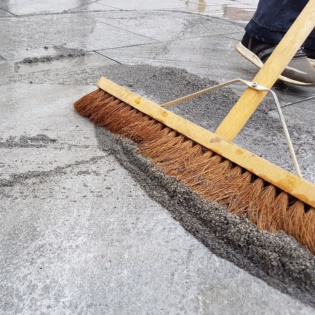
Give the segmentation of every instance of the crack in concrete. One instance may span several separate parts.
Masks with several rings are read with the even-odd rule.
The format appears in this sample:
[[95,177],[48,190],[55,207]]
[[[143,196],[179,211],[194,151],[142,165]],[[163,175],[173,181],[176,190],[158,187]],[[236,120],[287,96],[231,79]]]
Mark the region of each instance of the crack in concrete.
[[[13,13],[9,11],[2,8],[0,8],[0,10],[12,15],[13,17],[17,17],[18,16]],[[2,16],[4,17],[0,17],[0,18],[4,18],[9,16]]]
[[122,65],[122,63],[118,61],[113,58],[106,56],[108,55],[103,54],[98,51],[92,51],[95,53],[112,61],[120,65]]
[[93,0],[95,1],[91,1],[87,3],[76,6],[78,7],[71,8],[67,10],[65,10],[62,12],[71,13],[71,10],[75,10],[81,8],[90,4],[97,3],[97,0]]
[[148,46],[160,43],[165,43],[167,44],[169,42],[173,42],[177,40],[165,41],[162,42],[155,40],[155,42],[147,43],[136,44],[123,46],[114,47],[110,48],[106,48],[97,50],[95,51],[103,51],[112,50],[121,49],[137,47],[144,46]]
[[152,40],[154,40],[156,42],[160,42],[160,41],[151,37],[137,33],[120,27],[118,27],[109,23],[105,23],[105,22],[101,20],[97,20],[96,18],[96,21],[102,24],[110,26],[126,32],[139,36]]

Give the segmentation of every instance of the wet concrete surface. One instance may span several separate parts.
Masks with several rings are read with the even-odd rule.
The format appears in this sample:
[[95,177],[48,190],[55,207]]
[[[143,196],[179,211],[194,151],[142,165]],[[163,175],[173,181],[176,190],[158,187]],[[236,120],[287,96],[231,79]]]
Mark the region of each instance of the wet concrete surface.
[[250,17],[258,2],[258,0],[236,0],[238,1],[220,0],[211,1],[201,0],[176,0],[168,1],[166,0],[157,2],[155,1],[147,1],[143,0],[129,1],[125,0],[114,3],[108,0],[100,0],[96,1],[88,0],[73,0],[65,2],[61,0],[54,1],[53,3],[49,1],[45,2],[38,0],[34,1],[20,2],[5,0],[0,2],[0,12],[6,15],[27,15],[69,12],[89,11],[124,10],[136,11],[149,10],[175,10],[201,14],[205,15],[227,17],[231,19],[239,19],[241,18],[246,20]]
[[[299,283],[299,277],[289,285],[279,276],[266,276],[262,267],[244,262],[239,254],[225,256],[192,231],[164,204],[152,196],[152,192],[126,170],[99,140],[107,138],[97,128],[74,112],[72,105],[75,100],[92,90],[100,74],[116,79],[129,88],[146,97],[163,102],[192,91],[211,80],[222,82],[235,77],[252,78],[258,70],[234,52],[234,46],[241,38],[245,21],[224,14],[228,7],[250,11],[258,1],[193,1],[120,1],[113,6],[111,1],[78,1],[30,2],[0,1],[0,105],[2,109],[0,146],[1,242],[1,296],[0,309],[3,314],[218,314],[314,314],[312,290]],[[268,99],[236,141],[286,168],[292,168],[285,147],[272,105]],[[284,107],[284,112],[293,133],[304,175],[314,180],[314,128],[312,120],[314,101]],[[210,129],[232,105],[220,93],[204,98],[194,116],[188,108],[182,112]],[[315,89],[278,85],[274,88],[283,103],[295,102],[313,95]],[[226,107],[206,120],[208,100]],[[241,87],[234,87],[228,99],[232,102],[241,93]],[[304,256],[304,262],[313,260],[302,247],[290,240]],[[270,126],[262,128],[269,118]],[[207,240],[215,245],[213,236]]]

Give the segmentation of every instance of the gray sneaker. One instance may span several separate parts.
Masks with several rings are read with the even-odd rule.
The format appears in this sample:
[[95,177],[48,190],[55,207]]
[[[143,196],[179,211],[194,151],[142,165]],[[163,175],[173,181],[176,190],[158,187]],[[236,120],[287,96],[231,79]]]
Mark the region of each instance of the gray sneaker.
[[307,57],[309,61],[312,65],[314,68],[315,66],[315,50],[306,48],[303,48],[303,50]]
[[[303,49],[300,49],[294,56],[288,65],[279,77],[280,80],[290,83],[300,85],[308,86],[315,85],[315,70]],[[265,43],[254,38],[245,33],[244,37],[240,43],[236,45],[236,50],[244,57],[250,61],[260,69],[275,49],[276,44]]]

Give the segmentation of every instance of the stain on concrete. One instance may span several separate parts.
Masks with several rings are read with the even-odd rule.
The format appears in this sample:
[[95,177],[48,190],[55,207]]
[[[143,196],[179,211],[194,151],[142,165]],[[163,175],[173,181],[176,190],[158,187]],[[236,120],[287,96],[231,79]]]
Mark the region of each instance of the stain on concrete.
[[0,140],[0,148],[14,148],[18,147],[23,148],[38,148],[47,147],[48,145],[53,143],[53,144],[57,142],[57,139],[54,139],[50,138],[46,135],[42,134],[39,134],[35,136],[31,136],[23,135],[19,137],[14,136],[10,136],[9,138],[4,141]]
[[[81,49],[73,49],[67,48],[60,46],[54,46],[55,50],[55,51],[60,52],[56,55],[50,55],[38,57],[27,57],[20,61],[19,63],[23,64],[26,63],[30,64],[32,63],[47,62],[57,60],[65,59],[74,58],[87,55],[85,51]],[[44,49],[48,50],[48,46],[45,46]]]
[[[13,187],[19,184],[23,184],[29,180],[36,179],[40,182],[46,182],[50,177],[54,176],[58,176],[67,174],[67,169],[71,168],[75,166],[86,165],[94,163],[100,160],[104,159],[104,156],[97,156],[99,157],[94,157],[88,160],[84,160],[76,162],[72,164],[67,164],[63,166],[58,166],[51,170],[47,171],[28,171],[24,173],[18,173],[10,175],[9,179],[0,179],[0,187]],[[89,174],[100,175],[96,172],[91,172],[85,171],[84,175],[85,174]],[[78,172],[77,175],[83,175],[83,173]]]

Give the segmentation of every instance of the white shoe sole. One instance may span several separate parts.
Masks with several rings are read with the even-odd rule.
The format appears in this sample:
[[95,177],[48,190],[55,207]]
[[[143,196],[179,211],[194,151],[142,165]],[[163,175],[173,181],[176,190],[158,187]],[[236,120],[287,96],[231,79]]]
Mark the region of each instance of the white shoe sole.
[[[262,68],[263,64],[263,63],[259,58],[259,57],[252,52],[243,45],[241,44],[243,43],[240,43],[236,45],[236,50],[244,57],[252,63],[259,68]],[[307,83],[294,80],[291,79],[280,75],[278,79],[283,81],[289,83],[297,85],[306,86],[311,86],[315,84],[311,83]],[[314,67],[315,63],[315,60],[313,60],[313,62],[310,61]]]

